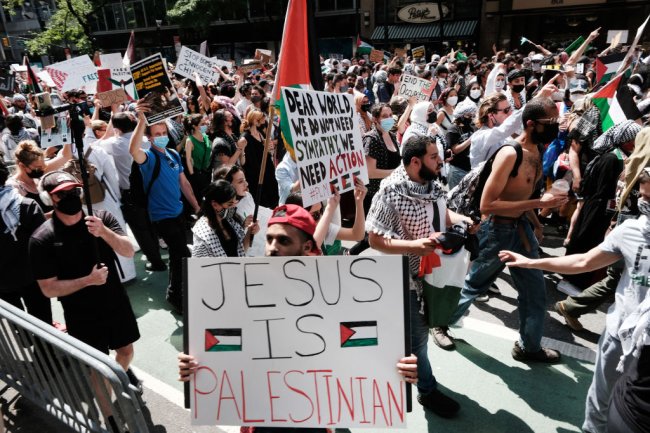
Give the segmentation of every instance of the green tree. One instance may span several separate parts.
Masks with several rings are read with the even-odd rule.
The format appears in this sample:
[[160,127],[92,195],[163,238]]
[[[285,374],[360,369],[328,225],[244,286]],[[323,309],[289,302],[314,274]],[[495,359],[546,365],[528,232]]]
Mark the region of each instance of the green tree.
[[[92,53],[96,48],[93,42],[91,23],[97,12],[106,4],[108,0],[56,0],[56,10],[50,18],[44,30],[32,33],[33,38],[26,43],[27,48],[30,54],[39,55],[47,53],[53,47],[70,48],[83,53]],[[3,6],[11,13],[24,4],[23,0],[2,0]]]

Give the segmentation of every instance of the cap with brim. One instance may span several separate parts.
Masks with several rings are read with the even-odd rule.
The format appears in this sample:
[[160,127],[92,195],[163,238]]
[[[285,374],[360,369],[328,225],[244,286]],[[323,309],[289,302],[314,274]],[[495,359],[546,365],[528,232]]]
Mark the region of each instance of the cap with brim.
[[513,69],[507,75],[507,81],[509,82],[521,77],[525,77],[525,73],[523,70]]
[[[286,224],[305,232],[313,241],[313,237],[316,227],[316,223],[311,215],[307,210],[300,206],[289,204],[285,205],[282,205],[275,208],[271,217],[268,221],[268,226],[276,224]],[[312,251],[315,252],[321,252],[314,240]]]
[[41,179],[41,188],[50,194],[52,194],[75,187],[82,187],[82,184],[71,174],[60,170],[58,171],[54,171],[47,174]]

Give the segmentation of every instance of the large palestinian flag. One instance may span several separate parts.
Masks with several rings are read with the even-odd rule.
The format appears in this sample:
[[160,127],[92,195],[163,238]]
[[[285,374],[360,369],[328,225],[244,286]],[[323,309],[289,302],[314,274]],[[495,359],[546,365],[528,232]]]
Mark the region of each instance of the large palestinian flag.
[[293,155],[293,144],[290,131],[290,126],[285,111],[281,91],[281,87],[310,87],[316,90],[323,90],[323,81],[320,66],[319,55],[314,22],[314,2],[306,0],[290,0],[288,5],[278,63],[278,70],[275,78],[273,99],[275,106],[280,112],[280,126],[285,145],[288,151]]
[[593,94],[592,101],[599,109],[603,132],[607,131],[608,129],[617,124],[628,119],[635,120],[642,116],[634,102],[632,90],[625,85],[624,74],[623,72],[613,79],[597,92]]

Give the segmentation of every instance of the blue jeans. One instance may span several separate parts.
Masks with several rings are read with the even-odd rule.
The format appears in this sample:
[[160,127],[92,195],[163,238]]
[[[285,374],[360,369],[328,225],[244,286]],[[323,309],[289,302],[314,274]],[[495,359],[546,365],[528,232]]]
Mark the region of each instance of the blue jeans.
[[451,191],[463,178],[468,172],[460,168],[450,164],[447,178],[448,182],[448,187]]
[[[499,260],[498,253],[502,250],[510,250],[532,258],[538,258],[538,244],[530,224],[525,218],[521,218],[514,225],[496,224],[490,220],[484,221],[478,231],[479,245],[479,257],[473,261],[463,287],[458,307],[449,323],[455,323],[462,317],[475,298],[486,293],[489,287],[496,279],[506,265]],[[534,352],[540,350],[544,319],[546,312],[546,289],[542,271],[534,269],[510,268],[510,273],[518,293],[518,306],[520,322],[519,328],[520,338],[519,343],[524,350]],[[522,227],[531,250],[527,252],[519,232]]]
[[432,371],[428,356],[427,347],[429,336],[429,327],[423,314],[420,314],[420,304],[415,290],[410,290],[410,313],[411,341],[412,353],[417,356],[417,365],[418,381],[417,385],[419,394],[426,395],[436,389],[437,383]]

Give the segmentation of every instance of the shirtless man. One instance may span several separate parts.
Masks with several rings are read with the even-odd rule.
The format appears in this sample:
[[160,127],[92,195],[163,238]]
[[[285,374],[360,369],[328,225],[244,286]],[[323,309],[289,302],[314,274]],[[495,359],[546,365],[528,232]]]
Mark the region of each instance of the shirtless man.
[[[486,293],[504,267],[498,256],[499,250],[513,250],[530,258],[538,258],[538,242],[542,237],[542,227],[534,213],[534,209],[558,207],[567,201],[566,195],[545,194],[539,199],[530,199],[542,174],[542,169],[540,148],[558,135],[558,110],[551,99],[539,96],[526,104],[522,116],[524,131],[517,139],[506,144],[514,144],[515,140],[522,148],[523,158],[517,173],[513,173],[517,155],[516,147],[504,146],[498,151],[491,173],[486,182],[481,200],[481,213],[485,216],[478,233],[480,249],[479,256],[472,264],[464,285],[458,307],[450,322],[456,323],[463,315],[476,297]],[[519,293],[520,337],[512,351],[513,358],[520,361],[558,362],[561,356],[557,351],[541,347],[542,330],[546,309],[546,290],[542,271],[530,269],[511,268],[510,272]]]

